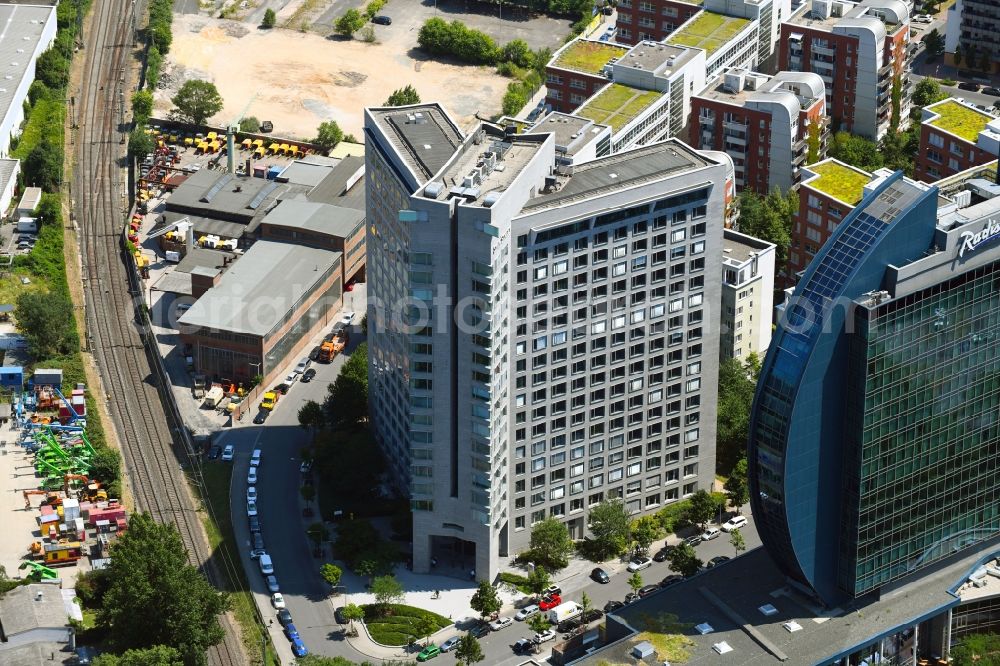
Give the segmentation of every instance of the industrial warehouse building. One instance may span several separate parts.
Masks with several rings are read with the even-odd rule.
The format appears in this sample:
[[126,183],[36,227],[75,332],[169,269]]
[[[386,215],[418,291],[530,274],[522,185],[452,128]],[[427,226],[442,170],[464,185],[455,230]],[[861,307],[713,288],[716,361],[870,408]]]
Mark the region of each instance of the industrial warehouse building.
[[0,23],[3,27],[0,36],[0,73],[4,80],[0,83],[0,157],[9,157],[11,138],[17,135],[24,118],[24,110],[29,88],[35,79],[36,59],[53,44],[56,36],[56,7],[47,6],[0,4]]

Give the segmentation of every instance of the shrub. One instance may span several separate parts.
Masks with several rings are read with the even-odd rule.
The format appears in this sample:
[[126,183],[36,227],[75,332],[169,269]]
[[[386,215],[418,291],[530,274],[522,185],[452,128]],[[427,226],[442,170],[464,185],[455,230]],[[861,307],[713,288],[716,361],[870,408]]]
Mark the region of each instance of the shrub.
[[158,84],[162,65],[162,55],[159,49],[154,44],[148,49],[146,64],[146,84],[149,89],[155,89]]
[[274,28],[276,24],[276,15],[275,11],[271,8],[267,8],[263,17],[261,25],[262,28],[269,29]]

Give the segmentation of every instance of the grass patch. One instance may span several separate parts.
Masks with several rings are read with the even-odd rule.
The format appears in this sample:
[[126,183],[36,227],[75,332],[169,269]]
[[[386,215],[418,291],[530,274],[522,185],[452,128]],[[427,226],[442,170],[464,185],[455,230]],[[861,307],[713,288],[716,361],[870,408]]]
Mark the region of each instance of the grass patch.
[[682,633],[689,630],[692,625],[679,622],[677,616],[669,613],[661,613],[655,617],[644,614],[640,617],[637,623],[641,633],[635,637],[635,644],[644,641],[648,641],[656,651],[658,661],[669,661],[675,663],[682,663],[687,661],[690,656],[689,648],[694,646],[694,642]]
[[659,99],[662,93],[655,91],[645,91],[615,83],[608,86],[598,95],[577,111],[577,115],[590,119],[597,123],[610,125],[615,132],[626,125]]
[[499,580],[514,586],[523,593],[527,595],[533,595],[534,593],[528,584],[528,580],[526,577],[507,572],[502,572],[499,576]]
[[422,621],[427,620],[434,626],[434,632],[451,625],[452,621],[440,615],[427,610],[400,604],[389,604],[386,615],[380,615],[378,606],[374,604],[367,604],[363,606],[365,613],[365,622],[372,637],[376,642],[390,646],[401,646],[409,644],[411,639],[424,637],[419,634],[418,626]]
[[581,40],[576,40],[560,54],[555,64],[560,67],[593,74],[599,74],[607,63],[613,58],[619,58],[628,51],[624,48],[604,43]]
[[[211,507],[211,511],[200,509],[201,517],[214,558],[225,561],[228,557],[230,566],[219,567],[223,576],[222,589],[228,592],[233,601],[233,614],[240,626],[241,640],[252,663],[260,663],[260,636],[262,632],[266,634],[264,627],[258,620],[256,609],[239,555],[231,520],[230,501],[230,485],[233,466],[229,464],[216,461],[200,465],[202,485],[196,484],[203,502]],[[277,654],[269,638],[266,646],[268,663],[278,663]]]
[[727,16],[707,11],[702,11],[694,19],[681,29],[671,34],[665,43],[681,46],[703,48],[709,56],[744,29],[750,22],[746,19]]
[[855,205],[862,199],[864,186],[870,181],[870,176],[857,170],[833,161],[828,161],[807,167],[809,170],[819,174],[819,177],[808,181],[807,185],[850,205]]
[[940,116],[929,121],[931,125],[960,137],[968,142],[975,143],[979,134],[993,118],[967,106],[951,100],[947,100],[927,108]]

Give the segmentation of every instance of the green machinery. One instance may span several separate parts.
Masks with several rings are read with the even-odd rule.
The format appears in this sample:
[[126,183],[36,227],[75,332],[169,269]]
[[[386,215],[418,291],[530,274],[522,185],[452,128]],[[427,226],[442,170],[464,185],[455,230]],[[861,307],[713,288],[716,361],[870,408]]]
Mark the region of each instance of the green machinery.
[[35,434],[35,440],[39,443],[40,447],[36,455],[35,463],[36,473],[40,475],[48,475],[47,481],[58,477],[57,487],[65,474],[88,474],[95,451],[83,432],[76,433],[63,437],[63,441],[67,443],[69,450],[63,447],[63,443],[58,440],[50,428],[42,427]]
[[17,569],[22,570],[30,567],[32,571],[27,574],[26,578],[37,581],[48,579],[54,580],[59,578],[58,574],[55,570],[40,564],[25,559]]

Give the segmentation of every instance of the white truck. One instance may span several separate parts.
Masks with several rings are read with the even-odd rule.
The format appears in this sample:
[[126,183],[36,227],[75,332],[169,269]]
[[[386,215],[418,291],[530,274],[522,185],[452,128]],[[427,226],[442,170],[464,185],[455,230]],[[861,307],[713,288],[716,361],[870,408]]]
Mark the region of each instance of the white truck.
[[548,611],[548,618],[551,624],[556,625],[566,620],[574,618],[582,614],[583,609],[580,605],[573,601],[569,601],[563,603]]
[[26,217],[22,217],[17,221],[16,230],[19,233],[31,233],[33,234],[38,232],[38,227],[36,218]]
[[203,407],[207,409],[215,409],[223,399],[225,394],[221,386],[213,386],[208,391],[203,401]]

